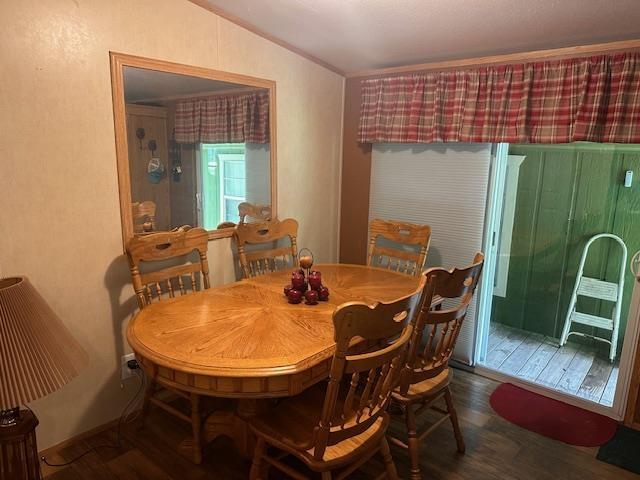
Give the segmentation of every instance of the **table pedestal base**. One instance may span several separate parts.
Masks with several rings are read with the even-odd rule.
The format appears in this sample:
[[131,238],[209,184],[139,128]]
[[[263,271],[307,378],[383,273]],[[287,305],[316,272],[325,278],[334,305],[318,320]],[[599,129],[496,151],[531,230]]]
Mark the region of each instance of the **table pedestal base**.
[[[248,420],[259,412],[266,408],[265,404],[256,400],[243,399],[237,401],[235,410],[221,410],[215,411],[208,416],[204,422],[202,433],[202,441],[203,447],[211,443],[221,436],[231,439],[237,452],[250,461],[253,457],[256,440],[249,426]],[[194,457],[194,440],[190,437],[182,441],[178,449],[180,454],[193,461]]]

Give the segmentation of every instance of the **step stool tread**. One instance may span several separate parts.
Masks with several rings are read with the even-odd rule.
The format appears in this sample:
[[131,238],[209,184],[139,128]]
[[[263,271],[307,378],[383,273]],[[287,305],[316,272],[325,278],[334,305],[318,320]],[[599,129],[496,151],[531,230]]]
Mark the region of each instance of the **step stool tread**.
[[618,289],[618,284],[588,277],[582,277],[577,292],[578,295],[591,297],[614,302],[617,301]]
[[587,325],[608,330],[613,330],[613,320],[608,318],[602,317],[580,312],[576,312],[574,311],[571,315],[571,321],[574,323],[578,323]]

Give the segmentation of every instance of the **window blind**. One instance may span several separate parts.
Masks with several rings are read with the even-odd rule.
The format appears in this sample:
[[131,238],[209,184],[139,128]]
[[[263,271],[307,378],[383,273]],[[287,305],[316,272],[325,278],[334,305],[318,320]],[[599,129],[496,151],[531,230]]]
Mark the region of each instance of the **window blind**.
[[[448,269],[469,264],[473,258],[474,253],[482,249],[491,155],[491,144],[436,143],[427,145],[401,144],[375,144],[372,153],[372,164],[369,217],[429,224],[432,229],[431,243],[426,262],[426,266],[442,266]],[[453,356],[456,360],[468,364],[472,363],[475,340],[477,293],[470,307]]]

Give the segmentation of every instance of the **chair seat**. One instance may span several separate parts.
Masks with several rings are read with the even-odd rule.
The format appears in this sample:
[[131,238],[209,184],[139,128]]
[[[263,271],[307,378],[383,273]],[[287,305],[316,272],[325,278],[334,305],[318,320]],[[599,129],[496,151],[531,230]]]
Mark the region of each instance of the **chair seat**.
[[392,394],[394,399],[400,401],[416,401],[437,395],[441,392],[450,384],[452,377],[451,369],[447,367],[440,374],[436,376],[411,385],[408,390],[406,395],[402,395],[397,389]]
[[256,434],[266,438],[268,442],[295,455],[311,467],[323,462],[323,467],[333,467],[352,460],[353,456],[360,453],[371,452],[371,443],[379,443],[385,431],[388,423],[388,417],[386,413],[382,415],[363,433],[327,447],[321,460],[315,459],[313,449],[313,431],[318,425],[325,397],[326,388],[325,384],[321,383],[292,398],[287,399],[265,412],[251,419],[251,427]]

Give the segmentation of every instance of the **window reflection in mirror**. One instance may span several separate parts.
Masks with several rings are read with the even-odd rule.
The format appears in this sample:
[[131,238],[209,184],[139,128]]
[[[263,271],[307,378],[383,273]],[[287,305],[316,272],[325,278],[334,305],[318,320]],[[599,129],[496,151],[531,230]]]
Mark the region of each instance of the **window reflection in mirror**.
[[247,85],[124,65],[123,74],[131,208],[134,233],[168,230],[184,225],[199,226],[211,231],[237,224],[240,220],[240,204],[270,206],[272,201],[269,103],[269,89]]

